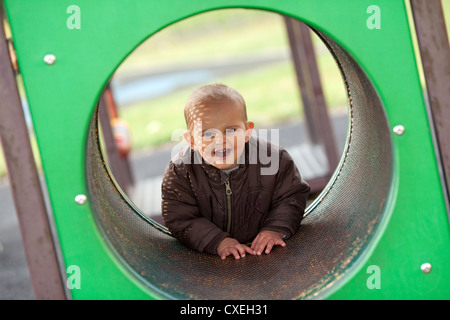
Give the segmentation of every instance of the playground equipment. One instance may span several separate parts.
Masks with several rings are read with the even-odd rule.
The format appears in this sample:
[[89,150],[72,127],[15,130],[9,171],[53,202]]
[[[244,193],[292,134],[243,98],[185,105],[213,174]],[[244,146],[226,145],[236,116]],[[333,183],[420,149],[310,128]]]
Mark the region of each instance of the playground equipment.
[[[56,230],[64,266],[61,278],[44,206],[22,206],[19,193],[42,204],[36,183],[30,188],[25,179],[14,180],[14,176],[38,178],[29,165],[25,169],[12,140],[5,150],[13,188],[35,291],[38,298],[59,298],[70,296],[75,299],[108,298],[242,299],[373,298],[450,298],[450,276],[448,272],[450,241],[447,201],[449,165],[447,155],[450,148],[444,138],[449,136],[448,119],[448,39],[439,51],[434,51],[439,42],[427,43],[421,32],[442,30],[435,23],[443,21],[439,3],[412,1],[421,50],[433,50],[432,64],[428,65],[429,54],[423,54],[431,110],[439,122],[428,117],[416,64],[404,0],[376,1],[370,4],[358,0],[336,1],[277,1],[213,0],[188,4],[184,1],[77,1],[76,7],[48,0],[30,1],[4,0],[5,5],[37,137]],[[249,256],[244,259],[222,261],[216,257],[190,251],[179,245],[166,229],[140,213],[121,191],[105,162],[99,146],[97,108],[100,96],[117,66],[135,47],[158,30],[179,20],[201,12],[231,7],[239,7],[274,11],[301,20],[311,27],[326,43],[341,69],[349,100],[349,130],[346,146],[337,169],[322,193],[308,209],[302,228],[283,249],[279,248],[267,256]],[[7,109],[3,100],[0,104],[1,127],[14,111]],[[63,279],[73,273],[78,273],[80,282],[72,286]],[[3,76],[13,79],[12,71],[1,65]],[[35,213],[40,224],[32,224],[27,218]],[[0,82],[2,98],[7,84]],[[438,66],[433,65],[442,54],[444,58]],[[2,128],[2,141],[9,140]],[[0,54],[6,52],[6,45],[2,43]],[[32,237],[26,233],[37,227]]]

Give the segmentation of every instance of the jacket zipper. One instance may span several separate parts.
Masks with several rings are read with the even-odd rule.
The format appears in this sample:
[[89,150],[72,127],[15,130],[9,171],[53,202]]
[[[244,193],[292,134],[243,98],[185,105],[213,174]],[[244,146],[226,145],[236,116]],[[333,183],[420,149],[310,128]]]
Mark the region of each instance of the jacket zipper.
[[225,183],[226,194],[227,202],[227,233],[230,233],[231,229],[231,217],[232,219],[231,210],[231,196],[232,192],[229,179],[227,179]]

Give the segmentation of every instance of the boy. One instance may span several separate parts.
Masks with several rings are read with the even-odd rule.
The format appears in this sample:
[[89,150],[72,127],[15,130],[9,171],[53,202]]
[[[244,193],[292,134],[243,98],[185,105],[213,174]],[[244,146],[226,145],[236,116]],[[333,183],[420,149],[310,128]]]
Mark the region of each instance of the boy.
[[[188,131],[183,136],[190,146],[169,162],[164,175],[162,186],[162,212],[166,225],[174,236],[184,245],[197,251],[217,254],[223,259],[230,255],[238,259],[248,254],[270,253],[274,245],[285,246],[285,241],[298,230],[304,213],[309,187],[302,179],[293,161],[286,151],[271,143],[251,136],[254,124],[247,120],[245,101],[236,90],[221,84],[203,86],[189,97],[185,107],[185,117]],[[260,161],[261,155],[269,153],[276,166],[275,170],[268,170],[268,164]]]

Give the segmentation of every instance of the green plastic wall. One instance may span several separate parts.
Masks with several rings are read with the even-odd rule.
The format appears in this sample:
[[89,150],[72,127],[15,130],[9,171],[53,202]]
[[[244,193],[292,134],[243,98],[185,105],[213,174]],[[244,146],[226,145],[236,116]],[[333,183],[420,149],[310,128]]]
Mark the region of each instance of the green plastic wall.
[[[372,81],[384,105],[391,128],[401,123],[406,129],[402,136],[393,135],[393,169],[391,198],[387,200],[385,216],[372,242],[359,263],[346,273],[344,277],[321,298],[336,299],[397,299],[450,298],[450,250],[449,223],[429,123],[419,80],[404,0],[345,1],[327,0],[214,0],[202,1],[164,0],[95,0],[60,1],[44,0],[4,0],[35,129],[52,208],[65,266],[77,265],[81,272],[81,287],[70,290],[74,299],[137,299],[160,298],[159,294],[144,286],[130,274],[110,250],[102,238],[95,225],[89,203],[80,206],[73,200],[77,194],[87,194],[85,174],[85,155],[88,126],[103,88],[115,70],[133,49],[157,31],[179,20],[204,11],[233,7],[269,10],[295,17],[327,34],[352,55]],[[80,8],[80,29],[69,29],[66,24],[69,14],[66,9],[73,4]],[[371,29],[366,25],[372,14],[368,10],[369,5],[376,5],[380,10],[380,28]],[[380,288],[370,289],[367,282],[379,275]],[[48,66],[43,59],[46,54],[55,54],[56,63]],[[432,271],[426,275],[419,266],[426,262],[431,263]],[[370,266],[378,266],[379,272],[376,276]]]

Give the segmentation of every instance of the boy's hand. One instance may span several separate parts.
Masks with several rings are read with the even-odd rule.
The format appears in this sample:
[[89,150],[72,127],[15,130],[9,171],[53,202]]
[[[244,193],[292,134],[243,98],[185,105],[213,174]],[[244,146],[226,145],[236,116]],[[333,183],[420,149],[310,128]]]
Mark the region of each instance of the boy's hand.
[[220,257],[221,255],[221,259],[225,259],[229,255],[233,255],[236,259],[240,259],[240,257],[245,257],[245,253],[253,254],[253,251],[247,246],[243,244],[240,244],[236,239],[232,238],[226,238],[220,242],[217,248],[217,252]]
[[270,253],[274,245],[279,245],[285,248],[286,244],[283,239],[284,234],[281,232],[272,231],[268,230],[264,230],[259,233],[255,238],[252,243],[251,248],[253,250],[253,254],[261,255],[264,250],[266,254]]

